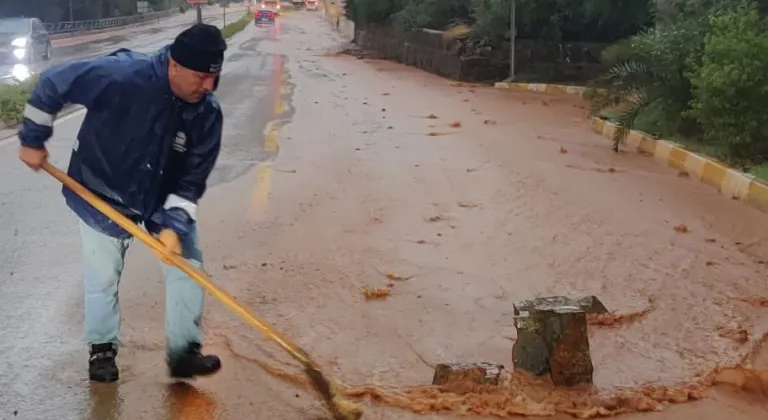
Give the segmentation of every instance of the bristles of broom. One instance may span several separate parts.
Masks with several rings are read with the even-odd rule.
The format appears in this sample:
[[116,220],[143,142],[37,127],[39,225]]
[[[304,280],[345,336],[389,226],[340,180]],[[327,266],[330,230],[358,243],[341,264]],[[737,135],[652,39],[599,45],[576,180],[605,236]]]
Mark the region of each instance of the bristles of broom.
[[316,389],[323,397],[326,401],[335,420],[359,420],[363,413],[361,408],[356,404],[343,398],[340,393],[327,379],[319,370],[308,365],[305,369],[306,374],[310,378]]

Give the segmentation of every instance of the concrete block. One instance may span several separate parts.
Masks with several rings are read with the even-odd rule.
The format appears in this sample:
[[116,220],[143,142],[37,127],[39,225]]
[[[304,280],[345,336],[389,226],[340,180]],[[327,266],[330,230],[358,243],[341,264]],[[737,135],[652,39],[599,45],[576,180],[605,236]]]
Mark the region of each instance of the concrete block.
[[442,364],[436,364],[432,385],[443,385],[450,382],[469,381],[479,384],[498,385],[499,378],[505,366],[484,362],[478,363],[464,363]]
[[594,295],[575,299],[559,296],[517,302],[513,304],[517,334],[517,339],[513,347],[513,360],[515,368],[524,370],[538,376],[549,374],[554,384],[560,386],[570,386],[586,383],[592,383],[593,367],[590,354],[586,313],[606,313],[607,309]]

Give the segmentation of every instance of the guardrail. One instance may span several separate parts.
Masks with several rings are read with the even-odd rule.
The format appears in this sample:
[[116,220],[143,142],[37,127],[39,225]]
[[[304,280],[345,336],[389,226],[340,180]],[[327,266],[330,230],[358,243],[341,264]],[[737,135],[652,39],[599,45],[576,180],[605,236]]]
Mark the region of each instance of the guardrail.
[[169,10],[119,17],[95,20],[77,21],[49,23],[44,24],[47,31],[52,35],[69,33],[74,32],[91,31],[112,28],[145,22],[168,17],[178,12],[178,8]]

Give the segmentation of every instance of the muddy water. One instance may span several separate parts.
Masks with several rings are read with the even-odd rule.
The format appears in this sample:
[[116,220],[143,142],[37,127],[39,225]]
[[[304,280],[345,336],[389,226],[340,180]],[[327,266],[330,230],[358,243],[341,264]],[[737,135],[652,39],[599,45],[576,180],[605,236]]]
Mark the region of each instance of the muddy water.
[[[768,296],[764,267],[755,261],[768,257],[759,239],[765,237],[762,215],[635,154],[612,154],[605,140],[589,132],[582,103],[570,99],[462,86],[401,66],[328,54],[339,42],[316,13],[303,12],[281,17],[280,30],[247,47],[254,53],[280,57],[281,76],[256,72],[252,84],[245,84],[254,63],[244,58],[228,94],[244,98],[224,109],[237,124],[229,126],[215,184],[201,204],[201,229],[207,271],[242,302],[255,309],[314,355],[330,373],[349,385],[378,384],[402,392],[406,387],[430,383],[433,363],[482,360],[511,365],[512,301],[545,295],[597,294],[612,311],[646,313],[614,325],[594,325],[590,332],[597,387],[606,394],[651,383],[666,385],[685,383],[719,363],[732,364],[746,358],[762,334],[768,310],[739,299]],[[119,357],[124,376],[118,385],[92,390],[84,379],[84,360],[73,331],[80,314],[77,288],[63,278],[45,320],[64,332],[56,335],[43,324],[32,337],[16,331],[35,350],[47,333],[55,337],[61,352],[47,363],[27,362],[30,375],[14,369],[0,384],[16,391],[3,405],[21,407],[18,418],[50,418],[54,406],[71,418],[171,419],[317,419],[323,415],[322,405],[306,389],[275,379],[253,362],[258,359],[280,366],[290,361],[277,349],[211,299],[205,316],[206,350],[221,354],[225,368],[215,377],[194,382],[194,388],[171,387],[164,371],[162,348],[162,284],[150,253],[134,246],[121,288],[125,347]],[[695,417],[707,420],[765,418],[768,408],[759,400],[724,387],[691,404],[663,404],[659,413],[628,414],[626,418],[673,419]],[[454,418],[450,413],[419,414],[371,402],[367,418],[402,419]],[[258,92],[273,90],[280,79],[286,105],[249,110]],[[52,250],[64,243],[30,242],[76,278],[77,268],[64,262],[78,256]],[[260,127],[248,130],[249,111],[279,122],[268,142]],[[27,217],[39,217],[38,229],[64,222],[29,205]],[[36,296],[22,283],[16,282],[14,300],[33,304]],[[366,301],[361,288],[390,289],[388,299]],[[522,402],[528,410],[542,409],[544,391]],[[245,147],[262,139],[271,152]],[[243,40],[263,33],[249,26]],[[689,233],[676,232],[677,224],[686,224]],[[276,117],[275,109],[289,110],[285,117]],[[39,395],[24,396],[39,384]],[[15,195],[30,204],[30,194]],[[14,386],[13,374],[26,380]],[[59,231],[63,242],[72,231]]]

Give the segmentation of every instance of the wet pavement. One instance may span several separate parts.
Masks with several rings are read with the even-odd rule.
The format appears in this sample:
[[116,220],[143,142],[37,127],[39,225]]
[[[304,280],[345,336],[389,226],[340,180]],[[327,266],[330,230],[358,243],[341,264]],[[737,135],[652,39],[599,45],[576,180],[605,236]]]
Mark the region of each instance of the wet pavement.
[[[649,309],[644,315],[590,331],[596,385],[603,391],[652,383],[682,384],[719,363],[766,363],[761,337],[768,331],[768,310],[746,301],[768,295],[765,216],[636,154],[612,154],[605,139],[590,132],[585,107],[575,99],[460,85],[399,65],[335,55],[340,41],[317,13],[299,12],[282,16],[274,28],[249,27],[231,40],[219,95],[225,114],[224,146],[208,192],[200,206],[200,225],[206,270],[213,279],[308,350],[334,376],[351,385],[374,384],[399,388],[430,383],[433,363],[487,361],[510,365],[513,339],[512,301],[547,295],[598,295],[609,309],[621,313]],[[82,310],[80,253],[75,218],[68,212],[54,180],[31,173],[17,161],[15,144],[0,145],[0,305],[3,309],[0,372],[0,419],[176,420],[241,419],[317,420],[325,413],[313,394],[264,372],[258,361],[297,372],[282,352],[209,298],[205,315],[206,350],[220,354],[225,367],[218,375],[186,385],[172,384],[166,376],[163,351],[163,284],[154,258],[139,243],[130,250],[120,292],[123,320],[119,383],[92,385],[86,380],[87,353],[81,341]],[[676,405],[660,413],[630,414],[625,418],[722,420],[766,418],[766,403],[722,388],[700,402]],[[53,162],[64,168],[82,113],[59,120],[50,148]],[[451,413],[414,413],[373,402],[366,405],[368,419],[447,419]],[[366,301],[361,288],[389,289],[387,300]],[[744,328],[749,339],[746,343],[723,332]],[[141,48],[155,48],[165,41],[147,36]],[[688,226],[687,234],[673,229],[679,223]]]
[[[128,47],[140,51],[147,52],[157,48],[180,32],[195,21],[196,17],[193,11],[146,24],[130,26],[122,29],[116,29],[99,33],[78,35],[74,37],[52,40],[52,58],[49,62],[39,59],[29,65],[30,72],[37,73],[51,66],[74,60],[92,57],[109,53],[119,48]],[[203,15],[204,22],[221,27],[225,22],[230,23],[243,15],[245,8],[241,7],[233,8],[227,8],[226,13],[221,7],[205,7]],[[0,74],[10,73],[12,65],[0,65]]]

